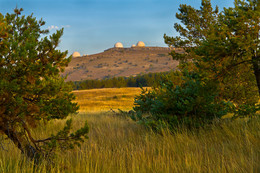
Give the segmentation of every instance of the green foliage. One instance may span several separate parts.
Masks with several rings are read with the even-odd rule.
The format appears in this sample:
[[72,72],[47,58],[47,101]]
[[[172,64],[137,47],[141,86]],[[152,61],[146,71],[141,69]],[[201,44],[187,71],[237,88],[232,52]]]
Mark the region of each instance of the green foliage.
[[200,75],[193,72],[183,71],[183,80],[182,84],[178,85],[174,85],[171,80],[166,81],[162,81],[160,85],[152,90],[151,91],[143,90],[141,94],[135,98],[135,105],[134,109],[137,115],[132,115],[132,119],[136,120],[149,126],[156,129],[167,126],[171,129],[176,127],[180,124],[190,127],[198,127],[210,123],[216,118],[220,118],[224,115],[228,113],[231,103],[217,100],[218,95],[215,83],[211,81],[207,81]]
[[170,46],[180,47],[184,49],[186,54],[171,53],[174,59],[178,59],[182,62],[193,62],[195,66],[193,70],[203,74],[208,77],[219,82],[219,88],[220,96],[224,99],[232,100],[238,104],[242,104],[246,103],[251,104],[256,103],[259,98],[259,94],[255,92],[260,89],[259,44],[260,42],[259,37],[260,29],[259,25],[260,11],[260,2],[257,0],[246,0],[248,1],[238,0],[234,1],[234,7],[226,8],[221,12],[219,12],[217,7],[213,9],[209,0],[202,0],[200,9],[194,9],[193,7],[186,5],[180,5],[179,11],[181,12],[176,14],[176,16],[181,22],[183,24],[175,24],[175,29],[181,35],[176,37],[171,37],[164,35],[165,42]]
[[243,118],[247,117],[251,118],[255,116],[259,116],[260,106],[260,104],[243,104],[241,105],[237,105],[239,106],[232,105],[231,109],[234,114],[233,119],[239,118]]
[[[259,40],[260,30],[259,24],[260,18],[260,2],[257,0],[236,0],[232,8],[224,8],[224,12],[219,12],[217,7],[213,9],[209,0],[202,0],[201,6],[199,10],[187,5],[180,5],[179,12],[175,15],[182,22],[173,26],[180,35],[176,37],[169,37],[164,34],[165,43],[172,46],[184,49],[185,53],[181,54],[174,51],[171,54],[173,58],[180,61],[179,69],[182,74],[182,78],[176,85],[176,80],[162,81],[160,85],[151,91],[143,91],[141,95],[137,97],[135,101],[136,105],[134,108],[137,114],[132,114],[132,118],[149,126],[156,129],[167,126],[173,128],[180,123],[185,125],[198,127],[211,122],[216,118],[220,118],[229,112],[234,112],[234,118],[257,115],[259,108],[258,104],[260,89],[260,67]],[[232,102],[226,102],[221,100],[231,100]]]
[[89,89],[98,88],[112,88],[131,87],[151,87],[155,85],[161,80],[166,76],[164,75],[171,75],[175,72],[171,71],[169,72],[154,73],[142,74],[138,75],[134,77],[117,77],[109,78],[101,80],[92,80],[76,81],[72,84],[74,84],[74,89],[79,90]]
[[[72,89],[71,85],[65,83],[64,79],[60,77],[60,74],[71,60],[71,57],[66,58],[68,51],[62,52],[57,49],[64,29],[62,29],[48,36],[44,36],[50,31],[40,29],[45,23],[42,19],[38,21],[32,15],[28,16],[21,16],[22,9],[15,9],[15,14],[8,13],[4,16],[0,13],[0,38],[2,39],[0,49],[0,131],[9,137],[20,150],[29,157],[32,158],[36,155],[45,155],[46,146],[44,140],[39,140],[31,135],[31,130],[39,125],[40,120],[46,122],[55,119],[64,119],[70,114],[75,113],[78,109],[77,104],[72,102],[76,97],[71,93]],[[82,141],[80,136],[85,136],[89,131],[84,127],[73,135],[69,133],[72,125],[68,122],[64,129],[55,136],[49,138],[52,142],[48,150],[53,151],[56,146],[63,148],[70,148],[71,145]],[[53,145],[57,142],[60,145]]]
[[206,39],[210,36],[209,34],[212,30],[215,24],[218,24],[216,19],[219,13],[218,8],[214,10],[211,5],[210,0],[202,0],[202,4],[200,9],[198,10],[190,6],[185,4],[181,4],[179,9],[180,13],[176,13],[176,18],[180,20],[182,24],[175,23],[174,28],[180,35],[176,37],[171,37],[164,35],[164,40],[167,45],[175,47],[182,48],[189,54],[181,54],[174,52],[176,51],[170,52],[173,58],[182,62],[186,62],[191,59],[195,59],[193,50],[198,46]]
[[6,31],[7,27],[6,22],[2,14],[0,14],[0,46],[2,44],[2,40],[6,38],[8,35],[8,33]]

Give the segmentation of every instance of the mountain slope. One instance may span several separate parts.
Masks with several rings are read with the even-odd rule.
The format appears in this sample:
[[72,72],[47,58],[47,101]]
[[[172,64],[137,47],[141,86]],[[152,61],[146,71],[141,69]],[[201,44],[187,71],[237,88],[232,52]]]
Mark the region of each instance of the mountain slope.
[[141,73],[160,72],[169,71],[176,68],[178,61],[174,61],[168,53],[172,51],[182,52],[181,49],[168,48],[162,47],[135,47],[133,48],[112,48],[104,51],[104,52],[96,54],[78,57],[72,59],[62,76],[68,75],[66,81],[76,81],[90,79],[102,79],[111,77],[128,76],[133,76],[137,75]]

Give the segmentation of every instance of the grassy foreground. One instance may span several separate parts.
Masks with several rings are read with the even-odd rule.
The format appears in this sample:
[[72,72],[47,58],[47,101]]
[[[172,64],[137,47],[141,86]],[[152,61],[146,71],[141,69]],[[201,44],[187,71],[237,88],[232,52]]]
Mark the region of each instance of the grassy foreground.
[[[205,129],[201,129],[196,132],[191,132],[184,129],[184,128],[172,135],[165,131],[162,135],[156,134],[145,128],[126,118],[119,117],[111,113],[88,113],[84,112],[74,117],[74,128],[82,127],[86,119],[89,123],[90,129],[89,138],[82,146],[66,153],[59,152],[55,161],[56,165],[48,171],[51,172],[69,172],[89,172],[93,173],[98,172],[117,172],[121,173],[128,172],[159,172],[157,173],[189,172],[260,172],[260,119],[256,118],[252,121],[248,122],[242,121],[236,121],[232,122],[226,121],[222,123],[217,122],[211,128]],[[0,172],[34,172],[33,164],[23,158],[18,149],[14,147],[10,141],[3,139],[1,140],[2,148],[0,151]],[[53,121],[46,126],[41,126],[34,131],[35,135],[42,137],[46,136],[61,128],[64,121]],[[47,163],[43,163],[39,165],[35,172],[46,172]]]

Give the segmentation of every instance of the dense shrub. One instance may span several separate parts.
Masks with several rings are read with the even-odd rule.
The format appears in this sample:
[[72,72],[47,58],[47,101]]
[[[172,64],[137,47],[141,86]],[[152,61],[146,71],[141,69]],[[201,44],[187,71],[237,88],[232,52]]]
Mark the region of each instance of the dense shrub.
[[217,84],[211,81],[204,79],[197,73],[184,71],[182,74],[183,81],[178,85],[174,85],[171,80],[166,80],[162,81],[158,87],[151,90],[143,90],[141,94],[135,98],[135,107],[133,108],[136,113],[132,115],[132,119],[139,122],[144,124],[154,129],[157,129],[166,126],[171,129],[179,125],[179,124],[186,125],[189,127],[198,127],[210,123],[216,118],[220,118],[224,115],[228,113],[232,104],[229,102],[219,101],[218,98],[217,88]]

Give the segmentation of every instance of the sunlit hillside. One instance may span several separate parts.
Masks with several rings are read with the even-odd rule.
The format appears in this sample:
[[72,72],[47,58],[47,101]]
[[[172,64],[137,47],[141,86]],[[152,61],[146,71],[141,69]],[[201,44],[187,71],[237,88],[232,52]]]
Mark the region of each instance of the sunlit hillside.
[[[67,81],[77,81],[89,79],[102,79],[110,77],[118,77],[123,76],[125,77],[130,76],[134,76],[140,74],[171,71],[171,70],[175,69],[179,62],[173,59],[169,54],[173,49],[165,47],[137,47],[133,48],[115,48],[109,49],[101,53],[86,56],[88,55],[73,58],[69,64],[65,71],[62,75],[67,75]],[[183,53],[183,49],[176,49],[175,52]]]

